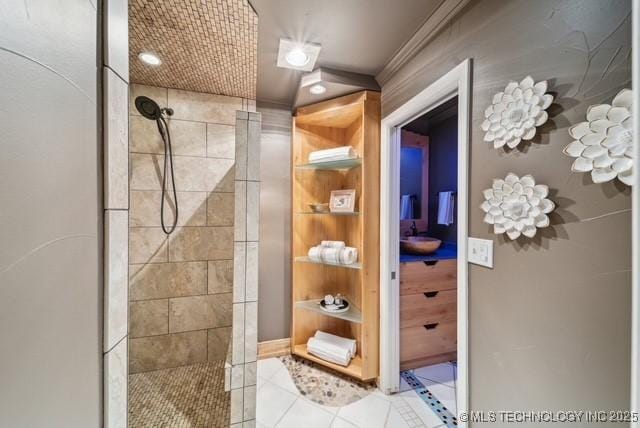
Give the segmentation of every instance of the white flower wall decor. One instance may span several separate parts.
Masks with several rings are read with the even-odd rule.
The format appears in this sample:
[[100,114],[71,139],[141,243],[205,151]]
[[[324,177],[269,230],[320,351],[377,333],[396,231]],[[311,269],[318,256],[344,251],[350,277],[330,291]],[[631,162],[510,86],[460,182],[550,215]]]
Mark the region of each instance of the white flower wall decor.
[[611,105],[607,104],[592,105],[588,108],[585,121],[571,127],[568,132],[574,140],[564,148],[563,152],[567,155],[576,158],[571,167],[573,172],[590,172],[594,183],[602,183],[612,180],[617,177],[622,183],[631,186],[633,181],[633,127],[631,114],[632,108],[632,90],[623,88],[614,98]]
[[554,98],[552,94],[547,94],[547,81],[541,81],[536,84],[531,76],[527,76],[519,83],[511,80],[503,91],[494,95],[491,105],[484,112],[485,119],[481,125],[482,130],[485,131],[484,141],[492,143],[495,149],[505,146],[515,148],[523,140],[531,140],[536,135],[536,127],[543,125],[548,119],[548,114],[545,110],[550,106]]
[[495,235],[506,233],[509,238],[514,240],[523,235],[532,239],[536,234],[538,228],[543,228],[549,226],[550,222],[548,214],[555,209],[555,204],[547,198],[549,191],[548,186],[537,184],[531,175],[526,175],[520,178],[515,173],[509,173],[505,179],[494,179],[492,187],[483,191],[485,200],[480,207],[485,213],[484,222],[493,225]]

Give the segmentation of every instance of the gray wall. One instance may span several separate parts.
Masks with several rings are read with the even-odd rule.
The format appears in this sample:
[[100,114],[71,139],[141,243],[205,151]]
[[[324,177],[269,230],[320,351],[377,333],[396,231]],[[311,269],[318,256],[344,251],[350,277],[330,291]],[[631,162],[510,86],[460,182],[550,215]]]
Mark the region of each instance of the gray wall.
[[[631,191],[617,183],[593,184],[589,177],[569,172],[572,160],[561,153],[563,147],[571,141],[566,128],[584,119],[588,105],[607,102],[622,88],[630,86],[630,1],[589,0],[543,1],[475,0],[383,87],[383,117],[467,57],[474,59],[470,189],[470,235],[495,240],[495,270],[470,265],[470,389],[471,409],[628,409],[630,373]],[[490,227],[482,222],[481,191],[490,186],[493,177],[503,177],[510,171],[521,174],[530,173],[551,187],[551,197],[559,205],[552,217],[552,226],[532,241],[511,242],[491,234]],[[537,80],[549,79],[550,89],[557,94],[549,119],[532,143],[514,151],[495,150],[483,141],[481,127],[483,112],[495,92],[501,91],[510,79],[520,79],[529,74]]]
[[291,301],[291,259],[290,248],[291,216],[291,127],[292,121],[290,109],[277,105],[258,103],[257,109],[262,115],[261,158],[260,226],[259,297],[258,341],[265,341],[290,337]]
[[23,2],[0,0],[0,149],[0,326],[0,427],[98,427],[101,423],[101,281],[100,253],[102,228],[100,158],[98,147],[98,66],[96,1],[35,1]]

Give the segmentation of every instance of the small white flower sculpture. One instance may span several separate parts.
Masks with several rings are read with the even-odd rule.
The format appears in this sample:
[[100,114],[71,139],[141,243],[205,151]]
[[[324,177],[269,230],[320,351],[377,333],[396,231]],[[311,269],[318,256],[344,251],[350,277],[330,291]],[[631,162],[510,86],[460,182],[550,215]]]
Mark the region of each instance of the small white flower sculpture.
[[547,214],[554,210],[555,204],[547,198],[548,194],[548,186],[535,183],[535,179],[530,175],[526,175],[521,178],[510,172],[505,179],[494,179],[492,188],[483,191],[485,200],[480,207],[485,213],[484,222],[493,225],[495,234],[506,233],[510,239],[515,240],[521,235],[531,238],[535,236],[538,228],[543,228],[549,226],[550,222]]
[[550,106],[553,100],[553,96],[547,93],[547,81],[541,81],[536,84],[531,76],[527,76],[519,84],[514,81],[509,82],[504,91],[493,96],[492,105],[485,110],[485,119],[481,125],[482,130],[486,132],[484,141],[491,142],[496,149],[506,145],[510,148],[515,148],[523,140],[530,140],[535,136],[537,127],[545,123],[548,119],[548,115],[545,110]]
[[591,176],[594,183],[602,183],[612,180],[617,177],[622,183],[631,186],[633,181],[633,129],[631,113],[632,107],[632,90],[623,88],[614,98],[611,105],[607,104],[594,105],[589,107],[586,115],[587,121],[579,123],[569,129],[569,133],[575,140],[565,147],[563,151],[566,155],[576,158],[571,169],[575,172],[591,172]]

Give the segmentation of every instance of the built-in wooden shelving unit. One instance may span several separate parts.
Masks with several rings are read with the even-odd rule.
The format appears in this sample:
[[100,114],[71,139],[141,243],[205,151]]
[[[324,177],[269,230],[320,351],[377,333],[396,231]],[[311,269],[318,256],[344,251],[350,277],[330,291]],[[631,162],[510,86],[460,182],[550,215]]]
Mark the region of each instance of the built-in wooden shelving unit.
[[[379,198],[380,138],[380,93],[364,91],[298,109],[293,122],[292,169],[292,257],[292,298],[292,353],[358,379],[367,381],[377,379],[379,371]],[[357,355],[347,368],[328,362],[307,353],[306,342],[318,330],[355,339],[357,343]],[[351,265],[340,265],[314,262],[307,257],[308,249],[324,240],[338,240],[358,249],[358,263]],[[309,203],[329,202],[331,190],[356,189],[356,213],[309,213]],[[332,148],[351,145],[358,154],[358,159],[310,164],[307,158],[312,151]],[[318,302],[326,295],[340,293],[352,304],[350,310],[341,314],[326,313],[319,308]]]

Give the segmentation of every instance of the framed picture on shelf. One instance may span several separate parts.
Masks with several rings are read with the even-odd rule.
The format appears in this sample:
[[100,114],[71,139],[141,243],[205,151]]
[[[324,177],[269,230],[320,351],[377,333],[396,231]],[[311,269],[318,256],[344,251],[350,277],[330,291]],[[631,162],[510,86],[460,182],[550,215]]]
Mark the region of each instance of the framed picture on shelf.
[[356,191],[355,189],[349,189],[345,190],[337,190],[331,191],[331,194],[329,207],[331,212],[354,212],[355,207]]

